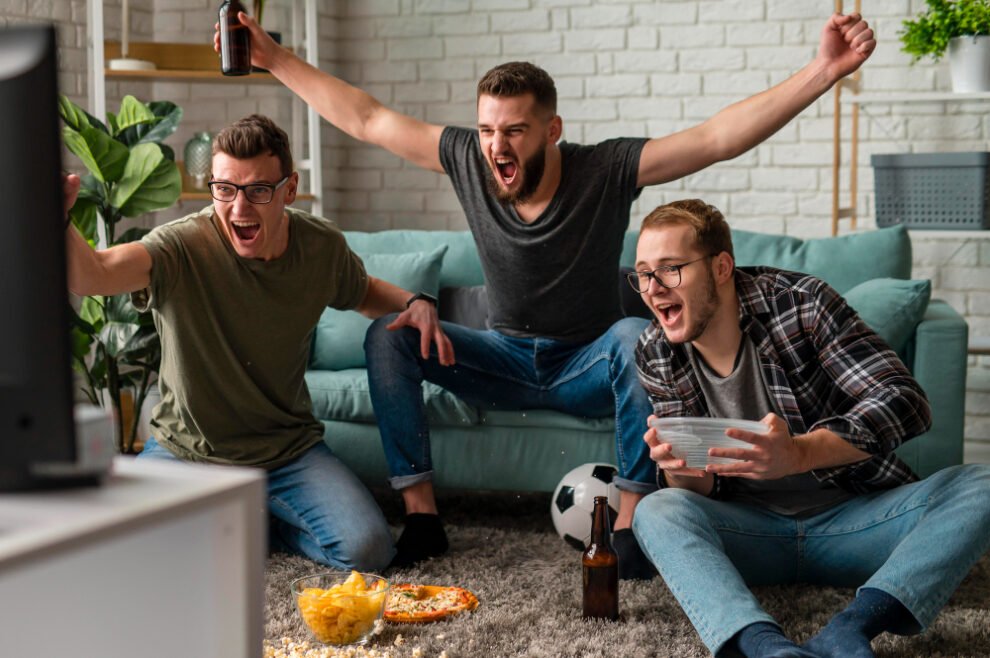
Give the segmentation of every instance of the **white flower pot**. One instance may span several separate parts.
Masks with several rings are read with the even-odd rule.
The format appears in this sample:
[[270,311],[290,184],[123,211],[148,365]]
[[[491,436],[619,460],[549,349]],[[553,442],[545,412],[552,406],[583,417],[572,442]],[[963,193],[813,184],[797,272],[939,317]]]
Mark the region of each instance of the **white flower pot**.
[[953,92],[981,92],[990,91],[990,36],[984,35],[956,37],[950,40],[948,49]]

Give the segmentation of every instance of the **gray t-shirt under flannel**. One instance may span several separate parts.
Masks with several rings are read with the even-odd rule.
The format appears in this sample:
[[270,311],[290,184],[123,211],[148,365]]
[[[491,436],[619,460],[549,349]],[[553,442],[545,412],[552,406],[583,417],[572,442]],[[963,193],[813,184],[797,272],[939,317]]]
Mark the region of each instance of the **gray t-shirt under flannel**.
[[[727,377],[721,377],[710,368],[689,343],[685,346],[689,358],[697,376],[712,417],[752,420],[757,421],[774,411],[761,370],[757,350],[751,339],[744,334],[734,370]],[[730,477],[723,478],[722,500],[755,504],[782,515],[804,517],[815,515],[853,496],[830,484],[820,482],[809,472],[772,480],[753,480]]]
[[527,337],[545,337],[571,342],[589,342],[602,334],[621,317],[617,277],[624,235],[629,223],[630,208],[640,191],[636,186],[641,151],[646,140],[627,138],[608,140],[591,147],[561,142],[561,182],[546,210],[532,223],[523,222],[511,205],[503,205],[488,192],[486,176],[488,165],[482,155],[478,131],[447,126],[440,141],[440,160],[454,187],[476,241],[486,281],[489,306],[489,327],[506,334]]

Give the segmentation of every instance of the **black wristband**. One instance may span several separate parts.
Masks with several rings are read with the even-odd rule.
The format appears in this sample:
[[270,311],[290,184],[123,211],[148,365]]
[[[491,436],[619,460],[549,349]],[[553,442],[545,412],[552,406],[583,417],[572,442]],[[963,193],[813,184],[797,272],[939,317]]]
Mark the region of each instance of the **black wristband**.
[[405,305],[407,309],[416,301],[421,300],[426,301],[434,305],[434,307],[438,307],[438,302],[437,298],[427,293],[423,292],[418,292],[406,301]]

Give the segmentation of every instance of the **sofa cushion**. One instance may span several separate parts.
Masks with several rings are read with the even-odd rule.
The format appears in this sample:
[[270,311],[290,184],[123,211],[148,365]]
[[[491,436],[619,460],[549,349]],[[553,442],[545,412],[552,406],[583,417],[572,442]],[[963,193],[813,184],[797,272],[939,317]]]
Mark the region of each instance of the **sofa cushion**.
[[[323,313],[316,328],[309,365],[310,369],[335,370],[364,367],[366,363],[363,345],[366,332],[372,321],[356,311],[342,311],[328,307]],[[394,284],[411,292],[424,292],[438,296],[440,271],[447,247],[443,245],[428,253],[420,252],[392,254],[365,254],[363,260],[368,274]]]
[[891,346],[894,351],[903,356],[908,342],[925,313],[930,299],[931,291],[931,283],[927,280],[908,280],[885,278],[871,280],[856,286],[843,295],[851,307],[856,310],[863,321]]
[[428,252],[440,245],[446,245],[448,250],[444,259],[440,277],[440,287],[469,286],[483,285],[484,281],[482,270],[474,239],[469,231],[394,230],[375,232],[344,232],[349,246],[355,253],[363,257],[367,254],[400,254],[414,252]]
[[[314,416],[321,420],[337,420],[355,422],[375,423],[376,419],[371,401],[366,368],[356,368],[343,370],[308,370],[305,376],[312,400]],[[444,426],[468,426],[478,424],[479,418],[477,410],[449,392],[427,381],[423,386],[427,415],[431,425]]]
[[[843,294],[859,284],[877,278],[908,279],[911,275],[912,259],[910,238],[906,228],[898,226],[840,236],[804,240],[787,236],[758,233],[733,229],[732,236],[736,266],[760,265],[806,273],[822,279]],[[625,238],[621,265],[630,266],[635,262],[637,234],[630,231]]]

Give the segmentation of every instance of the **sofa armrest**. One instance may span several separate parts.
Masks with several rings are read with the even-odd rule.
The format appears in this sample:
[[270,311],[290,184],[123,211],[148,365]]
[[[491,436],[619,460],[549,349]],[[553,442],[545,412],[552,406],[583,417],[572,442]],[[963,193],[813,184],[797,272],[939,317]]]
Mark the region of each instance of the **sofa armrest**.
[[928,396],[932,413],[932,426],[929,432],[911,440],[898,449],[898,453],[921,477],[925,477],[945,467],[963,462],[968,326],[963,317],[944,301],[932,299],[908,349],[909,365],[915,377]]

